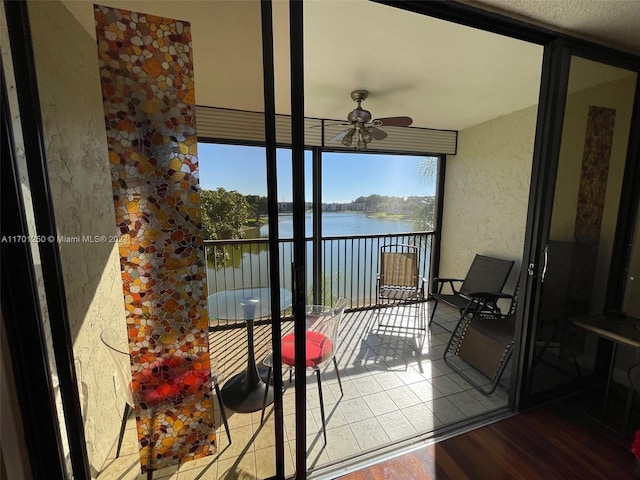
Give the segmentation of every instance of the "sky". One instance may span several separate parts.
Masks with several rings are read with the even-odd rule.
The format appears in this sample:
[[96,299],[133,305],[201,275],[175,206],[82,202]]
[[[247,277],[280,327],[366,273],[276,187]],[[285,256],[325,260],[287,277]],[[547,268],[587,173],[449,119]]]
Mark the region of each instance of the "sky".
[[[324,152],[322,158],[323,166],[322,201],[326,203],[336,202],[341,203],[351,202],[360,196],[375,194],[402,197],[435,195],[435,177],[427,180],[419,173],[418,165],[425,157],[398,155],[334,153]],[[259,147],[199,143],[200,183],[203,189],[212,190],[222,187],[228,190],[235,190],[244,195],[267,196],[265,148]],[[286,149],[277,149],[278,201],[289,203],[292,199],[291,152]],[[307,201],[311,201],[311,152],[305,152],[305,186]]]

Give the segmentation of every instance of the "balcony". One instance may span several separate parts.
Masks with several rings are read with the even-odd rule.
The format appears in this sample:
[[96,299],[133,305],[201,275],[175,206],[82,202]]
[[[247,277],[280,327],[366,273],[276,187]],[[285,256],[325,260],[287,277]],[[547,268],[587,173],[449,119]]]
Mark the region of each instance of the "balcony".
[[[321,244],[322,260],[319,274],[315,283],[312,268],[312,238],[307,238],[307,303],[321,303],[342,296],[348,300],[347,310],[369,308],[375,306],[376,275],[378,270],[378,253],[383,245],[396,244],[411,244],[420,248],[420,260],[419,273],[424,278],[429,279],[434,232],[407,232],[407,233],[336,236],[322,237]],[[208,240],[204,242],[207,261],[209,295],[220,291],[269,285],[269,277],[268,238],[247,240]],[[280,262],[278,266],[281,287],[291,291],[291,265],[293,261],[293,239],[280,239],[279,244],[279,252]],[[314,299],[314,292],[318,291],[317,282],[321,283],[322,298]],[[224,322],[215,321],[214,326],[225,326]],[[429,288],[431,281],[424,287]]]
[[[307,463],[310,471],[326,470],[358,457],[362,459],[419,442],[429,443],[456,429],[485,421],[487,414],[507,407],[509,375],[505,375],[501,387],[489,397],[481,394],[445,364],[442,358],[450,333],[459,317],[457,310],[439,305],[433,325],[425,332],[379,326],[379,319],[386,323],[415,321],[415,306],[375,309],[375,277],[377,269],[377,252],[384,243],[413,243],[422,247],[421,271],[428,272],[433,233],[408,233],[395,235],[370,235],[343,237],[327,237],[322,240],[323,270],[327,298],[349,297],[348,310],[342,321],[337,359],[344,391],[341,397],[333,364],[322,370],[324,400],[327,423],[327,446],[323,441],[316,377],[307,371]],[[191,478],[266,478],[275,474],[275,435],[273,407],[268,406],[264,424],[260,423],[261,411],[246,414],[227,411],[232,441],[229,445],[220,417],[216,418],[218,447],[218,455],[155,472],[154,478],[186,479]],[[210,291],[262,285],[268,275],[266,239],[206,242],[208,257],[220,258],[218,269],[209,268]],[[213,321],[210,333],[210,350],[218,362],[221,384],[246,367],[247,344],[244,324]],[[135,421],[132,417],[129,421],[120,458],[114,459],[114,449],[102,468],[101,479],[131,479],[144,478],[139,472]],[[295,415],[294,384],[285,373],[283,399],[286,473],[293,473],[295,458]],[[271,325],[269,321],[258,321],[255,327],[255,349],[258,366],[271,348]],[[291,259],[291,240],[281,240],[280,245],[281,263],[279,267],[284,288],[290,287],[289,266]],[[471,368],[466,373],[487,386],[491,382]],[[293,330],[293,322],[285,317],[282,325],[283,335]],[[424,315],[431,315],[432,302],[426,302],[422,311]]]

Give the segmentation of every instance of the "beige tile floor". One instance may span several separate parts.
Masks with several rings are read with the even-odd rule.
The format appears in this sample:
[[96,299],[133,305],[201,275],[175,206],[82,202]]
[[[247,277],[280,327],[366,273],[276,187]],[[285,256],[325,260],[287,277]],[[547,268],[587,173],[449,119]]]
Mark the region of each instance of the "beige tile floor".
[[[343,319],[337,358],[344,392],[341,397],[333,365],[328,365],[322,373],[328,442],[325,448],[323,442],[316,375],[307,372],[307,467],[319,471],[324,466],[428,432],[435,431],[440,427],[506,406],[508,393],[500,388],[490,396],[484,396],[448,367],[442,359],[444,349],[458,317],[454,309],[439,305],[434,323],[425,334],[419,331],[394,328],[398,321],[412,322],[416,308],[394,308],[347,313]],[[260,412],[245,414],[228,412],[232,441],[229,445],[223,426],[218,429],[218,455],[154,472],[154,478],[177,480],[216,479],[262,479],[275,475],[275,439],[272,407],[268,407],[265,423],[260,426]],[[246,366],[246,334],[243,328],[210,333],[211,349],[218,359],[221,384]],[[134,480],[146,478],[139,471],[134,419],[130,418],[120,457],[115,459],[115,448],[101,469],[99,480]],[[283,400],[285,443],[285,470],[293,474],[295,454],[295,426],[294,389],[285,374]],[[269,325],[262,325],[255,328],[256,358],[258,362],[268,353],[271,337]],[[489,384],[488,380],[473,370],[468,370],[474,379]],[[427,318],[433,303],[425,304],[422,313]],[[379,320],[390,326],[379,327]]]

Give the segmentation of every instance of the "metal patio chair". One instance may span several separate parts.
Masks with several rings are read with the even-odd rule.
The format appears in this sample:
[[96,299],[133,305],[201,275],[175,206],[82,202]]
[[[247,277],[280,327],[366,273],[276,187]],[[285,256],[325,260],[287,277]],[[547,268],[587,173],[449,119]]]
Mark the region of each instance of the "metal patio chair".
[[425,300],[424,279],[419,273],[419,248],[412,245],[396,244],[381,246],[379,258],[379,272],[377,276],[376,291],[376,305],[379,319],[380,317],[380,309],[389,305],[415,305],[417,310],[416,315],[417,323],[413,326],[400,324],[385,324],[378,320],[379,326],[426,330],[422,310],[422,306]]
[[[316,373],[317,379],[324,444],[327,445],[326,425],[320,369],[332,361],[341,392],[343,392],[336,356],[339,338],[339,329],[347,302],[344,298],[339,298],[333,307],[322,305],[307,305],[306,310],[306,353],[305,366]],[[295,366],[295,354],[294,333],[290,332],[281,339],[282,351],[282,365],[288,369],[290,373]],[[273,352],[269,352],[263,361],[264,365],[268,367],[268,371],[261,418],[261,423],[264,422],[265,411],[273,369]]]

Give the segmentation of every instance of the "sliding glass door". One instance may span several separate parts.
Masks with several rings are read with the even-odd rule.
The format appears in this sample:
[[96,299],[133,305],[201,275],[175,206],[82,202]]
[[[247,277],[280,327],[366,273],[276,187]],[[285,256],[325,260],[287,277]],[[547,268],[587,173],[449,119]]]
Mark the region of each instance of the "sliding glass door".
[[629,307],[621,302],[622,296],[614,293],[618,285],[624,285],[621,274],[627,267],[630,240],[635,216],[629,214],[637,200],[636,158],[629,151],[632,135],[637,135],[637,118],[633,124],[634,104],[638,75],[636,71],[591,60],[560,48],[555,67],[559,67],[557,79],[566,85],[566,95],[559,97],[556,107],[561,119],[553,136],[548,138],[551,156],[547,161],[548,174],[541,173],[537,188],[542,188],[542,202],[549,202],[537,212],[540,241],[529,265],[530,292],[535,292],[525,314],[531,319],[529,338],[525,340],[528,364],[524,388],[524,405],[574,392],[578,388],[593,384],[606,369],[603,364],[610,349],[575,323],[581,320],[602,316],[621,316]]
[[[145,145],[157,154],[161,144],[177,144],[176,158],[193,158],[195,143],[180,136],[149,135],[124,112],[139,107],[146,115],[169,114],[155,96],[186,84],[190,92],[181,98],[196,110],[201,139],[259,147],[267,208],[268,238],[255,249],[270,262],[269,273],[252,270],[253,251],[236,257],[235,245],[220,254],[238,260],[265,291],[265,297],[242,296],[241,310],[269,300],[262,325],[239,318],[240,329],[217,324],[204,325],[213,356],[232,360],[215,364],[221,386],[248,370],[258,395],[268,390],[266,420],[262,422],[260,397],[248,410],[229,402],[230,441],[226,440],[218,402],[210,401],[217,452],[197,460],[204,476],[304,478],[309,470],[362,452],[335,441],[323,450],[315,375],[309,375],[306,361],[306,304],[334,297],[318,290],[322,283],[321,220],[322,186],[321,149],[335,150],[326,156],[327,164],[347,149],[452,154],[463,164],[456,131],[421,128],[419,135],[409,135],[404,116],[417,102],[392,100],[389,112],[372,107],[390,126],[377,130],[358,122],[370,113],[362,108],[428,80],[389,67],[385,62],[396,55],[413,65],[424,53],[409,55],[407,47],[385,55],[365,38],[371,19],[353,33],[353,18],[363,19],[368,8],[382,8],[381,1],[345,6],[344,2],[304,2],[257,2],[116,2],[128,14],[141,9],[155,22],[166,18],[183,20],[165,38],[127,33],[140,16],[125,22],[114,21],[99,47],[122,48],[119,34],[131,41],[131,52],[112,58],[128,85],[143,71],[155,79],[141,97],[123,97],[126,108],[108,120],[107,129],[120,130],[124,146]],[[32,199],[37,222],[29,234],[63,234],[53,242],[28,247],[41,255],[23,252],[39,277],[30,283],[44,286],[52,341],[13,327],[11,339],[24,346],[37,341],[43,359],[48,352],[58,366],[59,396],[46,360],[36,364],[39,387],[50,392],[45,404],[29,393],[29,384],[18,385],[24,412],[46,414],[46,435],[59,445],[67,433],[69,445],[39,457],[37,426],[31,422],[27,442],[35,472],[45,472],[53,463],[62,478],[69,469],[78,478],[112,472],[115,477],[140,468],[136,418],[124,416],[124,452],[115,459],[124,399],[114,387],[113,369],[99,335],[103,329],[116,325],[126,339],[125,302],[143,302],[139,288],[123,296],[119,241],[92,242],[96,237],[118,239],[113,187],[125,189],[127,178],[112,175],[111,165],[120,161],[107,151],[93,4],[82,1],[6,3],[11,44],[2,55],[16,64],[16,90],[22,100],[12,119],[23,117],[26,162],[40,170],[30,179],[13,172],[25,198]],[[572,55],[559,40],[546,63],[547,90],[539,103],[544,113],[538,117],[538,142],[527,236],[522,278],[520,384],[522,406],[558,395],[597,373],[605,350],[572,323],[575,316],[638,311],[635,290],[639,232],[634,235],[639,183],[638,63],[613,54],[616,66]],[[174,212],[184,212],[198,186],[180,180],[198,175],[197,162],[172,162],[166,171],[157,170],[157,158],[129,156],[125,170],[140,175],[130,187],[125,208],[135,224],[149,222],[157,200]],[[452,14],[448,2],[396,2],[403,8],[455,20],[543,45],[558,36],[523,24],[487,15]],[[348,126],[308,118],[310,67],[335,68],[336,59],[365,59],[365,52],[374,54],[354,76],[336,71],[336,90],[315,84],[319,104],[335,103],[330,111],[350,114]],[[175,233],[175,219],[168,214],[165,225],[149,232],[145,241],[167,240],[161,247],[130,249],[132,263],[166,255],[177,269],[184,233]],[[431,410],[420,409],[410,422],[393,421],[393,431],[405,436],[416,422],[430,432],[436,421],[456,412],[445,398]],[[398,441],[379,428],[361,424],[357,433],[329,409],[335,425],[341,420],[354,448],[359,439],[364,450]],[[185,422],[171,419],[161,424],[163,457],[180,463],[193,454],[170,438]],[[281,337],[291,331],[295,337],[294,384],[283,384]],[[315,21],[319,39],[352,37],[330,56],[321,40],[313,54],[306,50],[304,31]],[[278,213],[286,202],[291,218],[290,258],[282,259]],[[171,177],[177,195],[166,201],[166,188],[159,182],[156,195],[137,201],[149,178]],[[179,53],[193,61],[195,82],[181,73],[166,78],[167,65],[184,67],[184,59],[164,41],[180,40]],[[374,426],[388,404],[377,399],[355,403],[350,420],[369,407]],[[330,10],[348,24],[331,31],[337,22],[318,22],[312,8]],[[251,178],[257,172],[236,158],[228,160],[237,177]],[[313,202],[314,249],[307,245],[308,200]],[[12,349],[12,361],[31,366],[29,349]],[[178,107],[162,124],[173,129],[188,109]],[[151,332],[146,345],[159,345],[176,332]],[[235,271],[221,290],[237,291],[243,288]],[[170,300],[157,308],[177,317],[181,306]],[[160,296],[171,297],[190,275],[183,275]],[[4,322],[20,320],[18,307],[9,318],[3,291]],[[281,161],[289,164],[291,176],[285,180],[276,169]],[[371,30],[386,40],[401,34],[381,28]],[[420,391],[421,398],[434,398],[436,383]],[[312,175],[317,179],[312,200],[306,188]],[[267,352],[272,351],[272,378],[267,377]],[[110,13],[97,23],[103,26],[120,14]],[[397,28],[386,10],[381,23]],[[185,25],[190,25],[193,43],[186,45]],[[384,73],[389,74],[390,84],[375,86]],[[363,182],[360,172],[351,172],[351,182]],[[152,54],[135,53],[147,42]],[[30,325],[46,338],[39,320]],[[229,113],[222,122],[212,109]],[[424,45],[411,39],[404,44],[420,48]],[[216,270],[217,254],[206,265]],[[324,112],[317,117],[334,118],[341,115]],[[104,93],[113,94],[116,86],[107,84]],[[326,389],[338,394],[336,381]],[[444,112],[446,108],[430,108],[421,111]],[[406,401],[413,393],[396,397]]]

